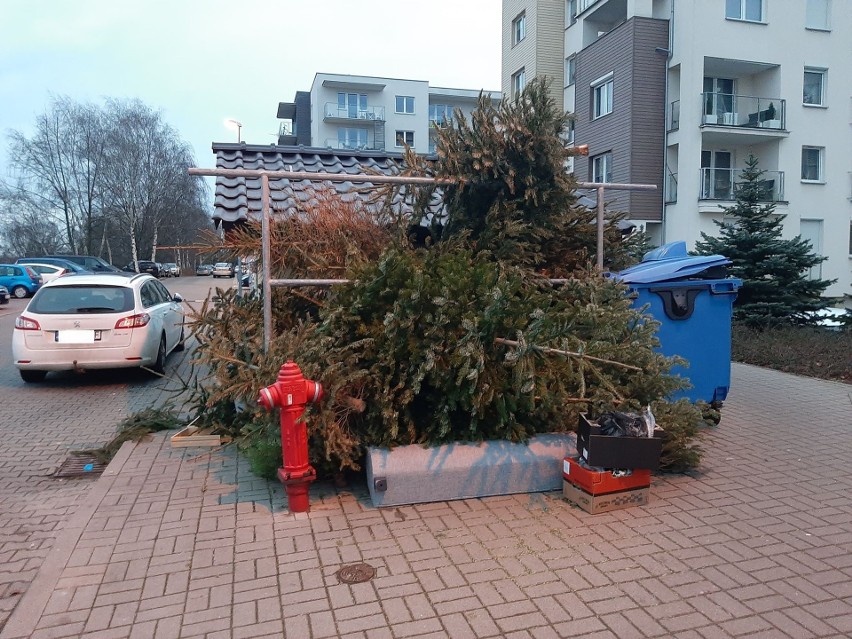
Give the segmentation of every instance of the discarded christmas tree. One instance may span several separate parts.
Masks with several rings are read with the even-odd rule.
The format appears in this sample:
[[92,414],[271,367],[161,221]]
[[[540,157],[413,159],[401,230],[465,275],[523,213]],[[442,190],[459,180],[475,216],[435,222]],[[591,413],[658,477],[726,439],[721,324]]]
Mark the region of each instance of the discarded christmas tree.
[[827,287],[834,282],[811,276],[810,270],[823,262],[826,258],[814,254],[812,244],[800,236],[790,239],[782,238],[784,216],[775,213],[775,203],[767,200],[767,184],[757,158],[749,155],[736,189],[736,204],[723,210],[726,220],[714,222],[720,229],[719,236],[714,238],[702,232],[702,239],[696,243],[697,252],[704,255],[719,254],[731,259],[730,275],[742,279],[743,284],[734,303],[733,320],[753,328],[763,329],[784,324],[807,323],[812,312],[826,307],[832,300],[821,297]]

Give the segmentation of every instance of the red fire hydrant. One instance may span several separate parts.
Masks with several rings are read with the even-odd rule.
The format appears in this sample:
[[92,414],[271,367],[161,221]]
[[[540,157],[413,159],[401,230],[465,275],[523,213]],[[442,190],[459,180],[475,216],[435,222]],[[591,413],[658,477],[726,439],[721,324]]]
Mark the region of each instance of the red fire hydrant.
[[280,481],[284,484],[288,499],[289,511],[294,512],[309,512],[309,498],[308,493],[310,482],[315,479],[315,469],[309,464],[306,425],[301,419],[307,403],[316,403],[323,397],[323,391],[321,383],[310,380],[306,380],[297,364],[290,359],[281,368],[276,382],[260,391],[258,403],[268,410],[272,410],[277,407],[281,409],[280,418],[283,464],[283,468],[279,468],[277,474]]

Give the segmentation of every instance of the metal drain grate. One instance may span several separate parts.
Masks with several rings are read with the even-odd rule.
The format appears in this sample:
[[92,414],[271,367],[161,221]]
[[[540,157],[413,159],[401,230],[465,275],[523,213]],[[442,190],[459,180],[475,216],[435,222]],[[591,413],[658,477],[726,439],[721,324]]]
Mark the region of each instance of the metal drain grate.
[[54,473],[53,477],[68,477],[99,476],[105,469],[108,464],[98,459],[95,455],[88,453],[81,453],[71,452]]
[[376,573],[376,569],[368,564],[364,563],[358,563],[344,566],[336,572],[338,578],[341,583],[350,584],[366,582],[374,577]]

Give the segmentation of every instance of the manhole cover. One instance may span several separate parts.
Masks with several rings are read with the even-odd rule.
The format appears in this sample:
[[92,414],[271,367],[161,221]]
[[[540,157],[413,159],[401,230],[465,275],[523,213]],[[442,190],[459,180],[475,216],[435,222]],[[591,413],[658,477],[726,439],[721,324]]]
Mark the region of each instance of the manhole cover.
[[101,474],[106,469],[107,464],[100,460],[95,455],[88,453],[79,453],[71,452],[54,473],[53,477],[69,477],[96,476]]
[[366,582],[374,577],[376,573],[376,569],[368,564],[364,563],[358,563],[344,566],[336,572],[341,583],[349,584]]

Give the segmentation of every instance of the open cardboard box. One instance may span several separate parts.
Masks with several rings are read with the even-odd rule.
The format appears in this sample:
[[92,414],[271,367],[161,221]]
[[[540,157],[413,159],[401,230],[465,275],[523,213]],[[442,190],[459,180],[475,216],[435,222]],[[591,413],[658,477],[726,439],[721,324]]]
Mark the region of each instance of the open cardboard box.
[[623,469],[639,469],[658,470],[664,432],[659,426],[654,430],[654,437],[627,437],[602,435],[600,426],[588,418],[586,414],[580,414],[577,435],[577,452],[589,466]]

